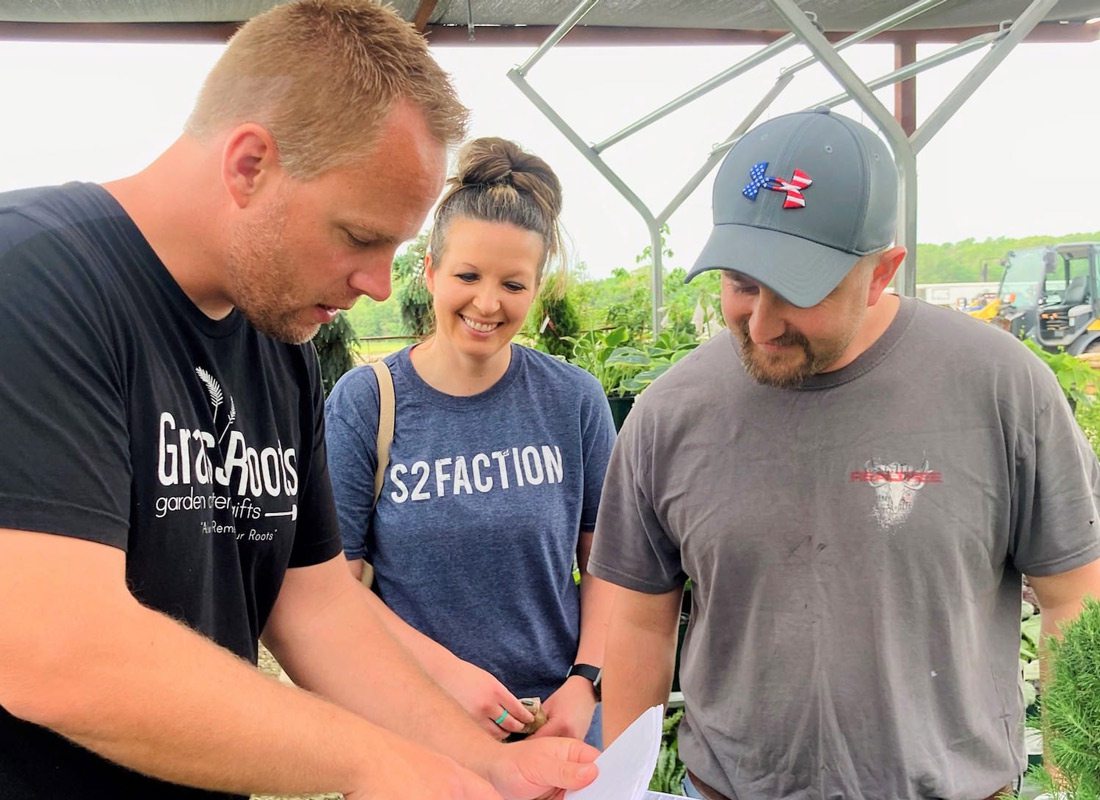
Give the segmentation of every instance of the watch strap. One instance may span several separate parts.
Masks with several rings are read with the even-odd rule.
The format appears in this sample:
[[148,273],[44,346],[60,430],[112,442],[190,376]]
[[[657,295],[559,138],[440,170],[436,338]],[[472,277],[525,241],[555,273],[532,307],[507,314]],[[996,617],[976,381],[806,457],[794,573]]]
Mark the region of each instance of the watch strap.
[[597,701],[601,699],[601,688],[602,668],[593,665],[582,663],[575,663],[570,668],[566,677],[579,676],[588,680],[592,683]]

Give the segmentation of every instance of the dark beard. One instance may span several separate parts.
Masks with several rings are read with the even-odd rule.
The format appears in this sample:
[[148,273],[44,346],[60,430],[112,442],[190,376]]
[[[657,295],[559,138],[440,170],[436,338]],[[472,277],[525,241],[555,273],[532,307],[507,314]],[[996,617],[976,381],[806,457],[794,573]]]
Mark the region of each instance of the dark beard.
[[827,361],[815,353],[808,339],[800,333],[793,331],[784,334],[774,341],[779,345],[789,345],[801,348],[805,358],[800,362],[791,366],[785,366],[781,372],[767,365],[759,356],[749,333],[748,322],[744,321],[738,327],[739,353],[746,372],[758,383],[776,388],[787,389],[799,387],[810,377],[820,371],[832,361],[832,355]]

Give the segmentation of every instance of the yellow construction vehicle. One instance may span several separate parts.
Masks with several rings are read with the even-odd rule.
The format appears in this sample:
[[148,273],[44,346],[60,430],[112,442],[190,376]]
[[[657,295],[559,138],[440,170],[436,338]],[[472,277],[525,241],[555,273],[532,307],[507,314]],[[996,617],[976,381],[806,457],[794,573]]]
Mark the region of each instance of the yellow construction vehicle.
[[999,325],[1020,338],[1026,337],[1035,326],[1037,310],[1045,277],[1044,254],[1048,248],[1042,247],[1009,251],[1001,261],[1001,265],[1004,269],[995,295],[983,304],[967,310],[970,316]]
[[1100,286],[1097,281],[1100,243],[1086,243],[1058,244],[1042,250],[1043,276],[1037,311],[1037,323],[1032,330],[1032,337],[1045,349],[1053,352],[1063,348],[1072,355],[1100,352]]

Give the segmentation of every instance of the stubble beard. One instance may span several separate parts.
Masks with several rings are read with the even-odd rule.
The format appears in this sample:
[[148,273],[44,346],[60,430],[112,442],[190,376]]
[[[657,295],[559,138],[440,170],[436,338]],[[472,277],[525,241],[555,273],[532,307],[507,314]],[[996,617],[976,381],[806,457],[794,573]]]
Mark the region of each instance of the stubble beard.
[[321,327],[318,323],[307,323],[297,318],[307,309],[295,297],[295,269],[285,250],[283,229],[286,218],[286,203],[274,208],[247,230],[231,237],[228,254],[230,283],[235,305],[255,328],[268,336],[289,344],[302,344],[311,340]]

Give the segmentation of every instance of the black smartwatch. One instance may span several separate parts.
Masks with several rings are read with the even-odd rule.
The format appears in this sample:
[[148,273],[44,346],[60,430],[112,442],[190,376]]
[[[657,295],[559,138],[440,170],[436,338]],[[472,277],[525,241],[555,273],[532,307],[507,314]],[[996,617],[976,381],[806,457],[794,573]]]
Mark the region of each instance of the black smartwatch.
[[566,677],[579,676],[591,681],[597,702],[602,700],[602,669],[593,665],[581,663],[576,663],[571,666]]

